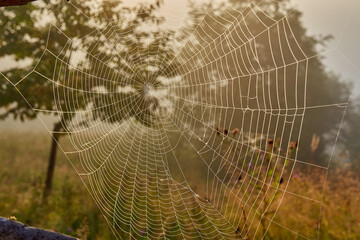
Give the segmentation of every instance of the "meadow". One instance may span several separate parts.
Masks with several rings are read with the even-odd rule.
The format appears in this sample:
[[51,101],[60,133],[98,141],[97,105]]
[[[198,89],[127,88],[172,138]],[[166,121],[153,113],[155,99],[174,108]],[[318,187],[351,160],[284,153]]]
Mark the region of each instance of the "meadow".
[[89,194],[64,155],[59,150],[57,160],[53,186],[53,191],[48,200],[48,204],[43,204],[42,200],[42,196],[50,144],[50,138],[48,134],[40,134],[32,132],[24,133],[8,133],[0,135],[0,203],[0,215],[6,217],[14,216],[17,220],[29,225],[52,230],[85,239],[112,239],[112,236],[103,217],[94,204]]
[[[115,239],[103,217],[87,191],[64,155],[59,150],[55,171],[53,191],[50,196],[47,204],[42,203],[42,194],[50,143],[50,138],[48,134],[29,131],[25,133],[7,131],[3,131],[0,136],[0,216],[7,217],[14,217],[18,220],[28,225],[52,230],[74,236],[83,239]],[[286,223],[290,229],[299,229],[303,232],[312,231],[319,235],[319,239],[360,239],[360,197],[359,193],[360,182],[357,176],[346,166],[331,168],[322,210],[321,229],[316,229],[319,222],[315,221],[318,209],[313,207],[305,201],[299,201],[295,199],[284,199],[280,209],[276,216],[277,221]],[[322,192],[319,189],[319,181],[315,178],[300,174],[294,181],[297,190],[301,194],[311,193],[312,196],[321,196]],[[295,239],[293,234],[286,231],[281,227],[273,226],[268,233],[265,239]],[[252,239],[251,234],[253,230],[249,229],[249,238]],[[296,239],[303,239],[298,235]]]

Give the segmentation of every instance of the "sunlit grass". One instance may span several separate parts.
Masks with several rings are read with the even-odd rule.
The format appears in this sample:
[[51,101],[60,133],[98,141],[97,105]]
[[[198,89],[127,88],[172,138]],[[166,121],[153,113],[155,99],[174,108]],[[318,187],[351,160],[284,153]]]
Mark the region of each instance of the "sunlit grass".
[[59,150],[55,171],[53,191],[46,205],[42,203],[42,194],[50,145],[50,136],[47,134],[41,134],[7,133],[0,135],[0,203],[0,215],[6,217],[15,216],[17,220],[29,225],[53,230],[81,238],[82,239],[111,239],[112,237],[105,221],[101,214],[98,210],[84,186],[64,155]]
[[[53,191],[46,206],[42,202],[42,193],[47,164],[47,160],[50,143],[50,136],[46,134],[28,133],[5,133],[0,136],[0,216],[8,217],[14,216],[20,221],[29,225],[53,230],[84,239],[114,239],[106,222],[79,178],[64,155],[59,150],[56,166]],[[319,206],[303,199],[286,195],[283,200],[274,220],[284,225],[290,229],[296,230],[307,235],[315,236],[320,233],[320,239],[360,239],[360,197],[359,193],[360,181],[354,177],[350,170],[345,168],[341,170],[331,170],[322,210],[321,229],[317,230],[319,211]],[[299,174],[292,182],[292,189],[303,196],[310,195],[314,198],[322,199],[321,182],[312,175]],[[295,234],[285,230],[283,226],[272,224],[266,239],[302,239]],[[250,228],[256,226],[260,218],[245,206],[245,214],[248,219],[254,217],[254,221],[248,229],[251,240],[255,229]],[[176,231],[176,226],[166,225],[165,229]],[[240,214],[233,214],[233,217],[243,216]],[[239,219],[239,223],[243,223],[244,219]],[[229,201],[236,203],[236,199]],[[158,233],[160,238],[162,233]],[[201,193],[202,189],[197,190]]]

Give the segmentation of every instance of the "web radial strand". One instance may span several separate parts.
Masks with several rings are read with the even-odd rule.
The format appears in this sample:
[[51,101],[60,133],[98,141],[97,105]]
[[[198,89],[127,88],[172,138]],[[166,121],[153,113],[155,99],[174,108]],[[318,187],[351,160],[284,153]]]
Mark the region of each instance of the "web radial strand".
[[[121,239],[263,239],[275,229],[279,229],[300,238],[311,239],[317,238],[322,196],[301,192],[296,189],[299,176],[314,171],[319,175],[319,181],[324,182],[329,165],[313,163],[307,159],[306,122],[311,112],[334,111],[342,115],[347,103],[329,103],[310,105],[308,91],[309,69],[317,57],[305,52],[291,26],[291,11],[281,16],[273,16],[263,9],[265,3],[249,4],[240,10],[221,5],[184,17],[184,25],[173,34],[164,31],[157,35],[150,31],[145,42],[134,41],[128,37],[135,32],[118,19],[109,18],[103,10],[91,16],[82,12],[80,5],[73,1],[67,4],[87,19],[92,30],[82,36],[70,37],[55,23],[50,25],[43,53],[40,60],[29,74],[14,84],[16,86],[33,77],[47,83],[53,90],[55,109],[31,106],[36,113],[56,113],[68,135],[59,144],[104,216],[115,237]],[[308,221],[294,223],[294,218],[286,221],[277,217],[284,207],[290,216],[295,209],[290,207],[304,203],[310,206],[307,215],[301,216]],[[51,74],[44,68],[51,62],[53,69]]]

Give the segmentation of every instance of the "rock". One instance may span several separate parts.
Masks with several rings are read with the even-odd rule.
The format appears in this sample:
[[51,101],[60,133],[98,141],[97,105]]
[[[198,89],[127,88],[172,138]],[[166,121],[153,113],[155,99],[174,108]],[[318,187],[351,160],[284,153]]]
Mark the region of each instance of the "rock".
[[41,239],[48,240],[77,240],[77,238],[72,237],[51,231],[37,228],[29,227],[19,222],[14,221],[4,218],[0,217],[0,239],[3,240],[43,240]]

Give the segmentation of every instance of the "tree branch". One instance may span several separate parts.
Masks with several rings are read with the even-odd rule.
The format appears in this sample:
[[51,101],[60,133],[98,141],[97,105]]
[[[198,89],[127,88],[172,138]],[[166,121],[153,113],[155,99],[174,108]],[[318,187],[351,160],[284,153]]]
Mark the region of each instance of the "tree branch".
[[68,236],[58,233],[50,231],[37,228],[29,227],[19,222],[17,222],[0,217],[0,239],[5,240],[19,240],[26,239],[33,240],[37,239],[58,240],[77,240],[76,238]]
[[1,0],[0,3],[0,7],[9,6],[25,5],[30,2],[37,1],[35,0]]

